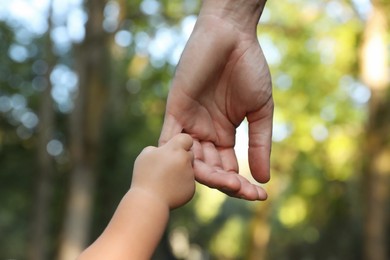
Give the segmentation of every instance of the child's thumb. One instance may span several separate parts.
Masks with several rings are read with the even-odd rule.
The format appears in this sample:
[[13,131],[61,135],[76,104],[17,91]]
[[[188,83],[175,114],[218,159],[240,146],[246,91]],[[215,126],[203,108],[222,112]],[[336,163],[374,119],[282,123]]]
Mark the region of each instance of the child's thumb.
[[181,133],[172,138],[168,143],[168,144],[173,146],[174,147],[180,148],[185,150],[188,151],[190,150],[193,144],[193,140],[191,136],[187,134]]

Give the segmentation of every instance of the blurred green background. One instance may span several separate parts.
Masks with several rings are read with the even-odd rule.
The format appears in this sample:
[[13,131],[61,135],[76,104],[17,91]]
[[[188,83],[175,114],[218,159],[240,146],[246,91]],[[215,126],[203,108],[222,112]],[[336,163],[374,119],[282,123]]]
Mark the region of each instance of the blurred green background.
[[[89,0],[13,0],[0,3],[0,259],[68,259],[101,233],[130,184],[133,162],[144,146],[156,145],[162,125],[167,92],[180,55],[193,27],[201,3],[197,0]],[[258,38],[270,66],[273,80],[275,105],[271,182],[263,185],[270,195],[266,202],[251,202],[230,198],[217,191],[198,185],[195,198],[186,206],[172,212],[170,224],[155,255],[154,259],[278,259],[354,259],[381,260],[390,259],[390,202],[390,92],[389,88],[390,4],[388,0],[296,0],[268,1],[258,27]],[[245,121],[237,131],[237,150],[241,173],[249,176],[246,151],[247,141]]]

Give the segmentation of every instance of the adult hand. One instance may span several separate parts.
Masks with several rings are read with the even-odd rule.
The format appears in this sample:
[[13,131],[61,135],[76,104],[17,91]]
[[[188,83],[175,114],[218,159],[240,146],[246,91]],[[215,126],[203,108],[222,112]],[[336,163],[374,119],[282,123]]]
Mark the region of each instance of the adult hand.
[[257,23],[266,1],[250,0],[204,0],[196,25],[179,62],[168,98],[164,123],[159,142],[163,144],[178,133],[183,132],[190,134],[194,139],[193,149],[195,158],[194,164],[195,176],[197,181],[212,188],[216,188],[231,196],[252,200],[264,200],[267,196],[266,192],[260,187],[251,183],[244,177],[238,174],[238,165],[234,150],[235,140],[235,130],[246,117],[249,124],[249,164],[252,176],[258,181],[263,183],[269,180],[271,140],[272,130],[273,105],[271,79],[268,66],[257,39],[256,32]]

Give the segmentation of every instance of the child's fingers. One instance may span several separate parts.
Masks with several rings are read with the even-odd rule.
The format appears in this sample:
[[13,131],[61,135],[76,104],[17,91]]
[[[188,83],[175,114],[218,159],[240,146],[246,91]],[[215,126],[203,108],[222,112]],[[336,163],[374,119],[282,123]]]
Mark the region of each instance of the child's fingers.
[[190,135],[181,133],[175,136],[169,141],[168,141],[167,145],[171,145],[170,146],[183,149],[187,151],[191,151],[190,150],[193,145],[193,140],[191,136]]
[[192,167],[194,164],[195,156],[193,151],[191,150],[189,150],[188,152],[190,155],[191,163]]
[[152,146],[148,146],[144,148],[141,153],[147,153],[151,151],[156,149],[157,147]]

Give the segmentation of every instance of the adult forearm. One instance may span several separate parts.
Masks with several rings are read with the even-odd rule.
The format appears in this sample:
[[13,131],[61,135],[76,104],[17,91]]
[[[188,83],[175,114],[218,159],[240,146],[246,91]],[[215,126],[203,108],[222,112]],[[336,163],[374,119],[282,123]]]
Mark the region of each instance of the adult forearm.
[[252,31],[255,30],[267,0],[203,0],[201,10],[199,15],[200,19],[203,15],[212,15],[222,19],[226,22],[230,23],[242,31],[254,32]]

